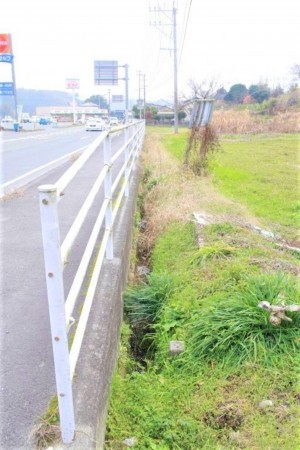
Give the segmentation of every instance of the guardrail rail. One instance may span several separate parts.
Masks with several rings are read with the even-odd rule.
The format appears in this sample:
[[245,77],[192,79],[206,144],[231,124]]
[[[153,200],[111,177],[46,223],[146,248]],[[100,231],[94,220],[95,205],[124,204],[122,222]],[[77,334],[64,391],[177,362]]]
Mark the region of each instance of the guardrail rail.
[[[102,133],[81,155],[60,178],[55,184],[38,186],[39,197],[48,302],[54,362],[62,441],[67,444],[74,440],[75,426],[72,385],[72,381],[75,370],[101,270],[104,257],[110,260],[114,257],[113,240],[113,228],[123,198],[128,197],[131,174],[143,144],[145,129],[144,121],[139,121]],[[104,164],[62,243],[60,237],[60,224],[58,210],[58,204],[65,199],[64,190],[102,143],[104,147]],[[104,200],[101,206],[78,267],[70,289],[65,299],[63,272],[69,254],[84,223],[88,213],[101,187],[104,188]],[[101,228],[103,224],[104,229],[93,270],[81,312],[76,326],[76,330],[70,351],[69,346],[68,331],[75,321],[72,315],[86,275],[88,271],[92,255],[99,243]],[[112,136],[114,132],[122,132],[124,136],[124,143],[112,156],[111,145]],[[112,180],[112,169],[115,163],[122,160],[121,168]]]

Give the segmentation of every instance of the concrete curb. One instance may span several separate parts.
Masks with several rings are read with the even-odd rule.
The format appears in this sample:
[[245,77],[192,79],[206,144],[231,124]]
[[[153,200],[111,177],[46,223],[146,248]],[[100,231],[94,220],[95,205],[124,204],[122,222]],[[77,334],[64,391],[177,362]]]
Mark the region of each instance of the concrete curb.
[[76,434],[72,444],[66,445],[59,443],[52,444],[53,450],[100,450],[104,449],[105,432],[110,386],[118,355],[120,332],[123,313],[123,291],[126,283],[130,258],[133,225],[139,177],[139,168],[136,168],[133,173],[130,189],[130,195],[125,201],[116,224],[114,232],[114,252],[115,258],[111,261],[105,260],[96,293],[76,370],[73,387],[75,410]]

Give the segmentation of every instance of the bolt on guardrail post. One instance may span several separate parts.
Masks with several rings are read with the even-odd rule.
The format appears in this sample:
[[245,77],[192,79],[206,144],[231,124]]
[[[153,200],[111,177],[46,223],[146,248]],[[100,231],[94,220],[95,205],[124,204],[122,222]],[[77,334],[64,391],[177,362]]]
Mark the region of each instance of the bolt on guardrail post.
[[52,341],[59,410],[62,439],[64,443],[69,443],[73,441],[75,426],[72,388],[70,372],[69,354],[65,312],[65,304],[63,280],[63,271],[61,259],[60,242],[60,237],[57,206],[58,202],[57,187],[52,185],[43,185],[38,187],[39,193],[40,209],[43,243],[47,289]]
[[129,166],[128,168],[129,162],[129,157],[130,149],[127,144],[129,137],[131,133],[131,128],[125,128],[124,133],[124,144],[126,145],[124,154],[125,164],[125,190],[124,195],[126,199],[129,195]]
[[108,170],[104,180],[105,198],[110,200],[106,210],[105,215],[105,228],[110,231],[110,233],[107,244],[106,249],[106,258],[110,260],[113,259],[113,232],[112,228],[113,224],[113,219],[112,196],[112,182],[111,165],[112,167],[111,158],[111,137],[109,134],[104,141],[104,164],[109,166],[109,170]]

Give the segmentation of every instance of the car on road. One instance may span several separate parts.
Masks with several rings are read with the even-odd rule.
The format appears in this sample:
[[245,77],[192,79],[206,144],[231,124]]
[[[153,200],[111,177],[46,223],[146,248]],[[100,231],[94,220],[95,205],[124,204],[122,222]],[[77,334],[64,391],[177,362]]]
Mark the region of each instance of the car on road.
[[91,118],[87,120],[86,125],[86,131],[102,131],[107,129],[107,126],[103,120],[98,118]]
[[109,120],[109,125],[112,126],[117,126],[119,125],[119,121],[117,117],[110,117]]

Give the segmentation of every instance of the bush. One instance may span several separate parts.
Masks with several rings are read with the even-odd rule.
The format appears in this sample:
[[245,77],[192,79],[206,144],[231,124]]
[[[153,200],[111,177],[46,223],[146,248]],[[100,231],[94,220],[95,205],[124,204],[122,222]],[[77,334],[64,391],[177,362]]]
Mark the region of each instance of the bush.
[[299,331],[300,313],[289,313],[293,322],[282,322],[280,326],[276,327],[269,322],[269,313],[259,308],[258,303],[263,300],[268,301],[272,304],[280,304],[280,299],[283,295],[286,304],[296,303],[300,296],[292,280],[287,278],[280,274],[273,274],[249,278],[241,283],[242,287],[231,295],[211,307],[202,309],[199,317],[195,318],[190,329],[189,347],[192,357],[198,361],[202,359],[234,364],[239,364],[245,361],[253,362],[272,363],[284,355],[291,357],[300,350],[300,335]]

